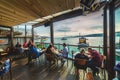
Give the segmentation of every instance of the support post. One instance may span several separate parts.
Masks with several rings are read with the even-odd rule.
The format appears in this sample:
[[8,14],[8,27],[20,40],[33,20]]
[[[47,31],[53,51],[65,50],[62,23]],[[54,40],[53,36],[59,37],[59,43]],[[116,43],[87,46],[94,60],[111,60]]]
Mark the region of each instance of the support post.
[[109,52],[110,50],[109,55],[109,66],[108,70],[109,68],[108,73],[108,80],[112,80],[115,76],[114,65],[115,67],[115,2],[114,4],[115,0],[112,0],[109,5],[109,43],[110,45]]
[[12,26],[11,29],[10,40],[11,44],[10,42],[11,45],[9,46],[13,47],[14,43],[13,45],[13,33],[14,31]]
[[27,34],[27,26],[25,24],[25,43],[27,40],[26,38]]
[[54,46],[54,33],[53,22],[51,20],[50,27],[50,32],[51,42]]
[[[103,43],[104,44],[103,47],[103,53],[107,58],[107,48],[108,50],[107,45],[107,41],[108,43],[107,36],[107,4],[104,8],[103,21],[103,27],[104,25],[103,33],[104,31],[103,40],[104,40]],[[105,65],[106,70],[107,68],[107,60],[106,58]]]
[[34,43],[34,27],[32,27],[32,39]]

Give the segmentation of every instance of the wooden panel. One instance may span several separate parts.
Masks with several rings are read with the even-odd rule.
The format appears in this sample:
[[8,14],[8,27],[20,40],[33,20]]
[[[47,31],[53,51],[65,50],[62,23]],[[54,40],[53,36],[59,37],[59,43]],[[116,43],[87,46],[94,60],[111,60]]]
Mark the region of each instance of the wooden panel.
[[3,21],[0,25],[4,25],[3,23],[4,21],[9,23],[5,23],[5,25],[9,26],[10,24],[10,26],[14,24],[17,25],[21,23],[34,20],[40,18],[50,15],[66,10],[74,8],[78,3],[79,5],[79,1],[77,0],[0,0],[0,17],[4,17],[0,19],[1,20]]
[[[19,1],[23,1],[21,0],[11,0],[13,1],[7,0],[3,0],[3,2],[1,1],[3,5],[4,5],[8,8],[15,11],[16,13],[21,14],[24,16],[28,16],[32,15],[34,17],[39,17],[37,14],[28,9],[25,5],[20,3]],[[24,0],[23,3],[25,3]],[[29,5],[29,7],[30,7],[30,6]]]
[[11,27],[15,25],[15,23],[11,22],[13,23],[2,21],[0,19],[0,25],[4,26],[8,26],[9,25]]

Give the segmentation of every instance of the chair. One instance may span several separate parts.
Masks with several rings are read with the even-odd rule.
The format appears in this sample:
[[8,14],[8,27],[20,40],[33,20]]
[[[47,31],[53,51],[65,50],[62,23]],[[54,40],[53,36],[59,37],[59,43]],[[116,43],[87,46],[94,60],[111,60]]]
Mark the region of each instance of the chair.
[[87,61],[86,59],[78,59],[74,60],[77,62],[73,63],[77,65],[76,66],[77,70],[76,68],[77,72],[77,78],[79,78],[79,73],[78,72],[79,70],[78,69],[84,70],[83,71],[83,80],[84,80],[86,69],[85,65]]
[[45,56],[46,56],[46,60],[50,62],[49,63],[51,66],[51,61],[56,61],[54,59],[54,55],[46,53]]
[[98,75],[100,73],[101,74],[103,79],[106,79],[105,67],[105,63],[106,57],[107,56],[101,55],[102,65],[99,67],[95,67],[100,71],[96,74]]
[[101,54],[102,64],[100,68],[101,72],[104,77],[102,78],[106,79],[105,66],[106,56],[102,55]]

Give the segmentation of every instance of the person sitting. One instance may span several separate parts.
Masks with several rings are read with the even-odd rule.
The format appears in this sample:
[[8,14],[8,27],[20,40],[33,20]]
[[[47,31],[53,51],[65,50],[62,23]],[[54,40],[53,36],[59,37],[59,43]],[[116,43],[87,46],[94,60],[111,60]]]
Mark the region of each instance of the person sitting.
[[50,44],[47,49],[46,52],[46,57],[50,64],[51,64],[51,62],[52,60],[54,64],[55,62],[55,57],[54,50],[55,50],[53,45],[51,44]]
[[114,70],[117,72],[117,76],[112,80],[120,80],[120,63],[118,63],[118,64],[114,66]]
[[83,49],[81,49],[79,54],[78,52],[75,56],[74,66],[77,68],[77,72],[79,73],[79,69],[86,69],[85,64],[86,66],[86,63],[82,65],[80,63],[79,65],[79,61],[78,63],[79,59],[85,60],[87,63],[87,60],[89,60],[88,56],[85,55],[85,50]]
[[14,46],[17,48],[21,47],[21,45],[18,41],[17,44]]
[[0,65],[4,64],[4,65],[0,71],[0,76],[2,76],[6,74],[10,69],[10,59],[6,56],[8,55],[1,56],[3,57],[3,58]]
[[66,44],[67,43],[63,43],[63,50],[62,50],[59,52],[63,55],[61,55],[62,58],[61,61],[63,65],[65,62],[64,58],[68,58],[68,48]]
[[99,69],[96,67],[101,67],[102,63],[102,59],[100,54],[95,50],[91,49],[93,48],[88,48],[88,50],[90,57],[89,56],[90,60],[87,62],[86,67],[90,67],[92,69],[93,75],[94,77],[96,73],[99,73]]
[[23,48],[27,48],[27,42],[26,40],[23,44]]
[[40,53],[37,49],[35,44],[34,44],[32,39],[30,39],[28,45],[29,49],[28,58],[28,63],[30,63],[32,59],[35,59],[39,57],[40,55]]

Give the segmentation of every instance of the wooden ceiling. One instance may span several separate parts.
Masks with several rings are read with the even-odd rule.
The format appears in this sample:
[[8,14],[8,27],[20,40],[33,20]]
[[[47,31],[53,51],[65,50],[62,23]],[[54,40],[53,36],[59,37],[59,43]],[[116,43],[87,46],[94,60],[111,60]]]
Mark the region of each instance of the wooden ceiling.
[[22,23],[23,23],[34,20],[40,18],[50,15],[66,10],[74,8],[78,6],[79,6],[80,2],[79,4],[80,0],[0,0],[0,25],[5,26],[10,26],[10,27],[21,24]]

